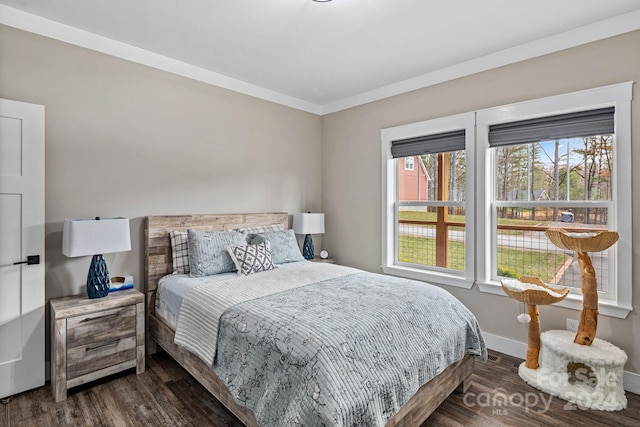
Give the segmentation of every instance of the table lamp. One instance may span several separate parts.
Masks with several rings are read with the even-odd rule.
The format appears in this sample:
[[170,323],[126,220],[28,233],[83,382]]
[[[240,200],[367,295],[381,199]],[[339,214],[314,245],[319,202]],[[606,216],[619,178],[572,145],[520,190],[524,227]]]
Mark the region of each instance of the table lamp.
[[81,219],[65,220],[63,228],[63,254],[69,257],[75,257],[93,255],[87,278],[87,294],[90,299],[105,297],[109,293],[110,281],[107,266],[102,254],[119,252],[131,250],[131,246],[129,222],[128,218],[103,218],[97,217],[93,219]]
[[293,215],[293,229],[296,234],[305,234],[305,237],[303,247],[303,257],[308,260],[313,259],[314,257],[314,247],[311,234],[321,234],[325,232],[324,221],[324,213],[312,213],[298,213]]

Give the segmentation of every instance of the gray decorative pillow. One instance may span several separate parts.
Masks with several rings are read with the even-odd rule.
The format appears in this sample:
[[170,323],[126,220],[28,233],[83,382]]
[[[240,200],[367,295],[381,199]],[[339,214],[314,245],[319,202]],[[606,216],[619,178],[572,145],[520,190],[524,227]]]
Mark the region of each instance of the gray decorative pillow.
[[169,232],[170,237],[172,254],[173,270],[173,274],[189,274],[190,270],[189,262],[188,241],[188,235],[186,231],[172,231]]
[[277,268],[273,263],[270,248],[270,242],[268,241],[259,244],[230,247],[227,250],[236,267],[239,276],[245,276],[259,272],[270,270]]
[[271,251],[273,263],[278,264],[305,260],[300,251],[293,229],[287,229],[289,230],[266,232],[255,235],[251,240],[251,244],[258,244],[267,241],[269,241],[271,245]]
[[232,246],[242,246],[247,244],[245,234],[240,232],[214,231],[199,231],[190,229],[188,232],[188,239],[190,274],[191,277],[200,277],[235,271],[235,266],[226,248]]

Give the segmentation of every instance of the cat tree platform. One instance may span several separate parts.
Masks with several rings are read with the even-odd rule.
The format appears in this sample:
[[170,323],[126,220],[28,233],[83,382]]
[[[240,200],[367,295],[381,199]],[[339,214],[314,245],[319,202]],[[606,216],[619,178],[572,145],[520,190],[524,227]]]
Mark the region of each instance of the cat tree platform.
[[528,369],[523,362],[519,368],[519,375],[524,381],[540,390],[561,398],[577,405],[582,408],[588,408],[609,411],[617,411],[626,408],[627,402],[623,386],[623,368],[628,356],[625,352],[607,341],[596,338],[590,346],[581,345],[573,343],[574,333],[561,330],[552,330],[541,333],[541,342],[540,365],[538,369]]

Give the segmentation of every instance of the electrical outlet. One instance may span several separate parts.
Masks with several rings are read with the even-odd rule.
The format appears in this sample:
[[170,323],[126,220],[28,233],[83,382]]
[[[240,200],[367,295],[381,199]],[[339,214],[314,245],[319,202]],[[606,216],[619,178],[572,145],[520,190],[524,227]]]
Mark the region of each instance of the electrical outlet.
[[579,321],[574,319],[571,319],[567,318],[566,321],[566,330],[570,331],[571,332],[577,332],[578,327],[579,325]]

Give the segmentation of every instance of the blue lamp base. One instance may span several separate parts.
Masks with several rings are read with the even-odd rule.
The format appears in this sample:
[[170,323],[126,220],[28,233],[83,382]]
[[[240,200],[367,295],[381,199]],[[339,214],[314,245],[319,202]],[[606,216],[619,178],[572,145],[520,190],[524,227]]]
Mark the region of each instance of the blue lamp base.
[[110,287],[110,282],[109,275],[105,260],[102,255],[94,255],[91,262],[87,278],[87,294],[89,299],[101,298],[108,295]]
[[303,245],[303,257],[308,260],[310,260],[314,258],[314,247],[312,239],[310,234],[306,234]]

